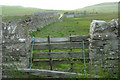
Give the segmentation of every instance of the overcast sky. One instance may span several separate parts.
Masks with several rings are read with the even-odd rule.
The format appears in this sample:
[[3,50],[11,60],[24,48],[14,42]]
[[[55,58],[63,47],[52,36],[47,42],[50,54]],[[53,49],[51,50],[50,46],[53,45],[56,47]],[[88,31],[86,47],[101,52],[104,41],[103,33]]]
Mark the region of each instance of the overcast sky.
[[17,5],[27,7],[32,7],[44,9],[48,9],[61,10],[72,10],[76,9],[81,8],[92,5],[105,2],[119,2],[119,0],[0,0],[0,5]]

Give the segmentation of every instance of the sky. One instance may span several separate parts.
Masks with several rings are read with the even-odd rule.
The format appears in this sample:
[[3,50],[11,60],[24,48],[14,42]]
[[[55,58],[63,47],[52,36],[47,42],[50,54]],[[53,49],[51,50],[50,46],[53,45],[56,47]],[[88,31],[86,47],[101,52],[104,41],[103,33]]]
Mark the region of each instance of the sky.
[[119,0],[0,0],[0,5],[5,5],[16,6],[31,7],[45,9],[61,10],[72,10],[85,7],[88,6],[101,3],[106,2],[119,2]]

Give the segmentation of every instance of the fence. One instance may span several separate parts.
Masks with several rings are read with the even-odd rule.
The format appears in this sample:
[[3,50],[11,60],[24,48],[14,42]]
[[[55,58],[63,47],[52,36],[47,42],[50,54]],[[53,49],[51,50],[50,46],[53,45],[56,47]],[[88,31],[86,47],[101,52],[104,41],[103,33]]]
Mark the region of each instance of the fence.
[[[53,66],[59,65],[58,64],[66,62],[67,63],[71,65],[70,71],[73,71],[73,67],[75,59],[76,60],[82,60],[84,59],[80,59],[84,57],[83,51],[73,51],[73,49],[83,49],[83,39],[84,41],[84,48],[87,49],[88,49],[89,45],[89,41],[88,40],[89,36],[87,35],[78,35],[76,36],[71,36],[67,38],[50,38],[50,36],[47,37],[49,38],[35,38],[35,41],[33,46],[33,50],[47,50],[50,52],[43,52],[37,53],[33,53],[33,58],[32,56],[33,63],[39,62],[41,62],[36,64],[40,64],[42,65],[43,63],[47,63],[48,66],[49,64],[49,69],[51,70],[55,70],[53,68]],[[63,50],[66,49],[68,50],[69,48],[69,51],[59,52],[56,51],[56,52],[52,50]],[[85,51],[85,57],[88,58],[89,58],[89,54],[88,51]],[[36,61],[33,59],[37,59]],[[45,60],[48,59],[47,61]]]

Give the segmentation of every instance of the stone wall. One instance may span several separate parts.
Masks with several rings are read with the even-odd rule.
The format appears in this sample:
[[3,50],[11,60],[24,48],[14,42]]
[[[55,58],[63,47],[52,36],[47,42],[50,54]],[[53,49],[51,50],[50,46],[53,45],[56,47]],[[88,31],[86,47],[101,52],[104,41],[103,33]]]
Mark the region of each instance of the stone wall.
[[96,75],[102,74],[102,71],[104,75],[106,73],[104,72],[109,72],[111,74],[116,74],[118,70],[118,40],[119,42],[118,35],[118,19],[113,19],[112,21],[108,22],[96,20],[93,20],[93,21],[90,26],[90,41],[89,39],[90,43],[89,49],[90,53],[89,51],[90,63],[90,73],[93,74],[98,74]]
[[42,15],[44,16],[31,15],[33,16],[28,17],[24,19],[19,20],[19,23],[17,24],[22,25],[28,26],[28,30],[30,34],[31,33],[34,31],[37,31],[37,28],[42,28],[47,25],[54,22],[58,21],[58,18],[54,18],[49,16],[44,15],[46,16]]
[[[13,58],[15,61],[20,60],[24,60],[16,57],[17,54],[24,56],[22,58],[24,57],[25,59],[25,54],[27,54],[30,49],[31,37],[30,38],[29,33],[34,32],[32,31],[37,31],[37,28],[41,28],[45,26],[46,25],[51,24],[49,23],[55,22],[59,19],[55,18],[54,18],[47,16],[34,16],[33,14],[33,16],[21,19],[15,20],[16,21],[11,21],[4,23],[6,22],[1,23],[3,24],[2,26],[3,34],[2,32],[3,36],[3,53],[4,51],[3,56],[3,62],[7,62],[9,61],[8,58],[8,54],[12,55],[16,55]],[[26,55],[27,56],[30,54]]]
[[34,14],[34,15],[39,16],[54,16],[59,15],[58,12],[37,12],[35,13]]
[[[3,54],[2,52],[3,60],[2,58],[3,63],[10,64],[8,63],[12,61],[17,63],[19,63],[17,64],[24,63],[28,63],[26,59],[26,58],[29,54],[28,52],[30,48],[29,49],[30,45],[30,41],[28,41],[30,37],[29,38],[29,34],[27,30],[28,30],[26,26],[22,25],[18,25],[18,23],[10,22],[12,23],[3,23],[2,26],[3,33],[2,33],[3,35],[2,40],[3,38],[2,42],[3,42],[2,46],[3,50],[2,49]],[[30,64],[25,64],[24,67],[26,67]],[[24,61],[23,60],[22,62],[23,58],[25,58]],[[11,57],[11,60],[8,58]]]
[[18,66],[16,67],[28,68],[30,64],[29,63],[30,53],[31,41],[31,37],[29,36],[29,32],[30,33],[37,30],[37,28],[42,28],[44,26],[53,22],[55,22],[58,20],[55,18],[44,16],[30,16],[32,17],[28,17],[24,19],[18,19],[14,21],[14,19],[12,22],[12,20],[8,22],[2,22],[2,26],[0,30],[2,30],[2,53],[3,51],[2,56],[2,60],[1,60],[3,64],[4,67],[3,71],[3,75],[7,75],[7,72],[5,71],[5,67],[8,68],[10,68],[11,64],[14,69],[13,63],[14,64]]
[[2,66],[3,68],[2,73],[3,77],[10,77],[7,74],[6,69],[11,69],[12,71],[11,67],[12,68],[16,69],[15,68],[14,64],[15,65],[20,68],[20,67],[25,68],[27,68],[29,65],[29,57],[30,51],[29,53],[30,47],[30,40],[29,42],[30,38],[29,33],[27,30],[28,30],[28,26],[23,25],[25,24],[19,25],[19,21],[15,21],[17,22],[2,23],[2,36],[3,34],[2,39],[2,62],[3,66]]
[[28,23],[29,29],[30,34],[32,31],[37,31],[37,28],[42,28],[47,25],[54,22],[58,21],[58,19],[56,18],[51,17],[47,16],[37,16],[35,15],[31,17],[31,23],[29,25]]

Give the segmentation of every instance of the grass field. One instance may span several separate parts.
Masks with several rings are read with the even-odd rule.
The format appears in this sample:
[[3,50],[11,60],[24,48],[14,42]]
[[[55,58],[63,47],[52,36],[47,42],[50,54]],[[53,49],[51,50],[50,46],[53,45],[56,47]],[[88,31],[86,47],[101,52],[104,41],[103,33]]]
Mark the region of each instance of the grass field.
[[[2,12],[2,15],[10,15],[23,14],[27,14],[37,12],[49,12],[54,11],[55,12],[56,11],[61,14],[62,13],[63,15],[64,12],[68,12],[68,10],[49,10],[37,8],[27,7],[17,6],[13,6],[1,5],[0,8],[0,15]],[[102,3],[94,5],[83,7],[85,8],[81,8],[74,10],[71,11],[74,12],[78,12],[83,13],[85,9],[87,12],[88,13],[97,13],[95,12],[100,13],[117,13],[118,11],[118,3],[116,2],[110,2],[108,3]],[[2,11],[1,9],[2,6]]]
[[39,30],[30,34],[32,36],[34,35],[36,37],[47,38],[48,35],[51,35],[51,37],[69,37],[70,34],[75,35],[88,35],[89,33],[90,25],[93,19],[94,20],[104,20],[108,22],[112,20],[113,19],[117,18],[118,16],[118,14],[116,13],[112,14],[113,13],[109,14],[89,14],[89,16],[87,17],[71,18],[67,18],[61,19],[63,20],[55,23],[52,23],[46,26],[41,30]]
[[[2,10],[0,10],[0,13],[2,13],[2,15],[14,15],[27,14],[25,15],[29,14],[27,15],[32,14],[36,12],[54,12],[63,13],[66,11],[62,10],[50,10],[37,8],[28,7],[16,6],[4,6],[6,5],[2,6]],[[0,7],[0,9],[1,9],[1,8]]]
[[10,15],[21,14],[25,14],[26,13],[27,14],[37,12],[41,12],[46,11],[48,10],[44,10],[35,8],[27,8],[19,6],[2,6],[2,15]]
[[105,2],[107,3],[102,3],[90,6],[88,6],[83,8],[77,9],[74,11],[79,12],[84,12],[84,10],[85,10],[90,13],[97,13],[95,12],[100,13],[114,13],[118,12],[118,2]]

